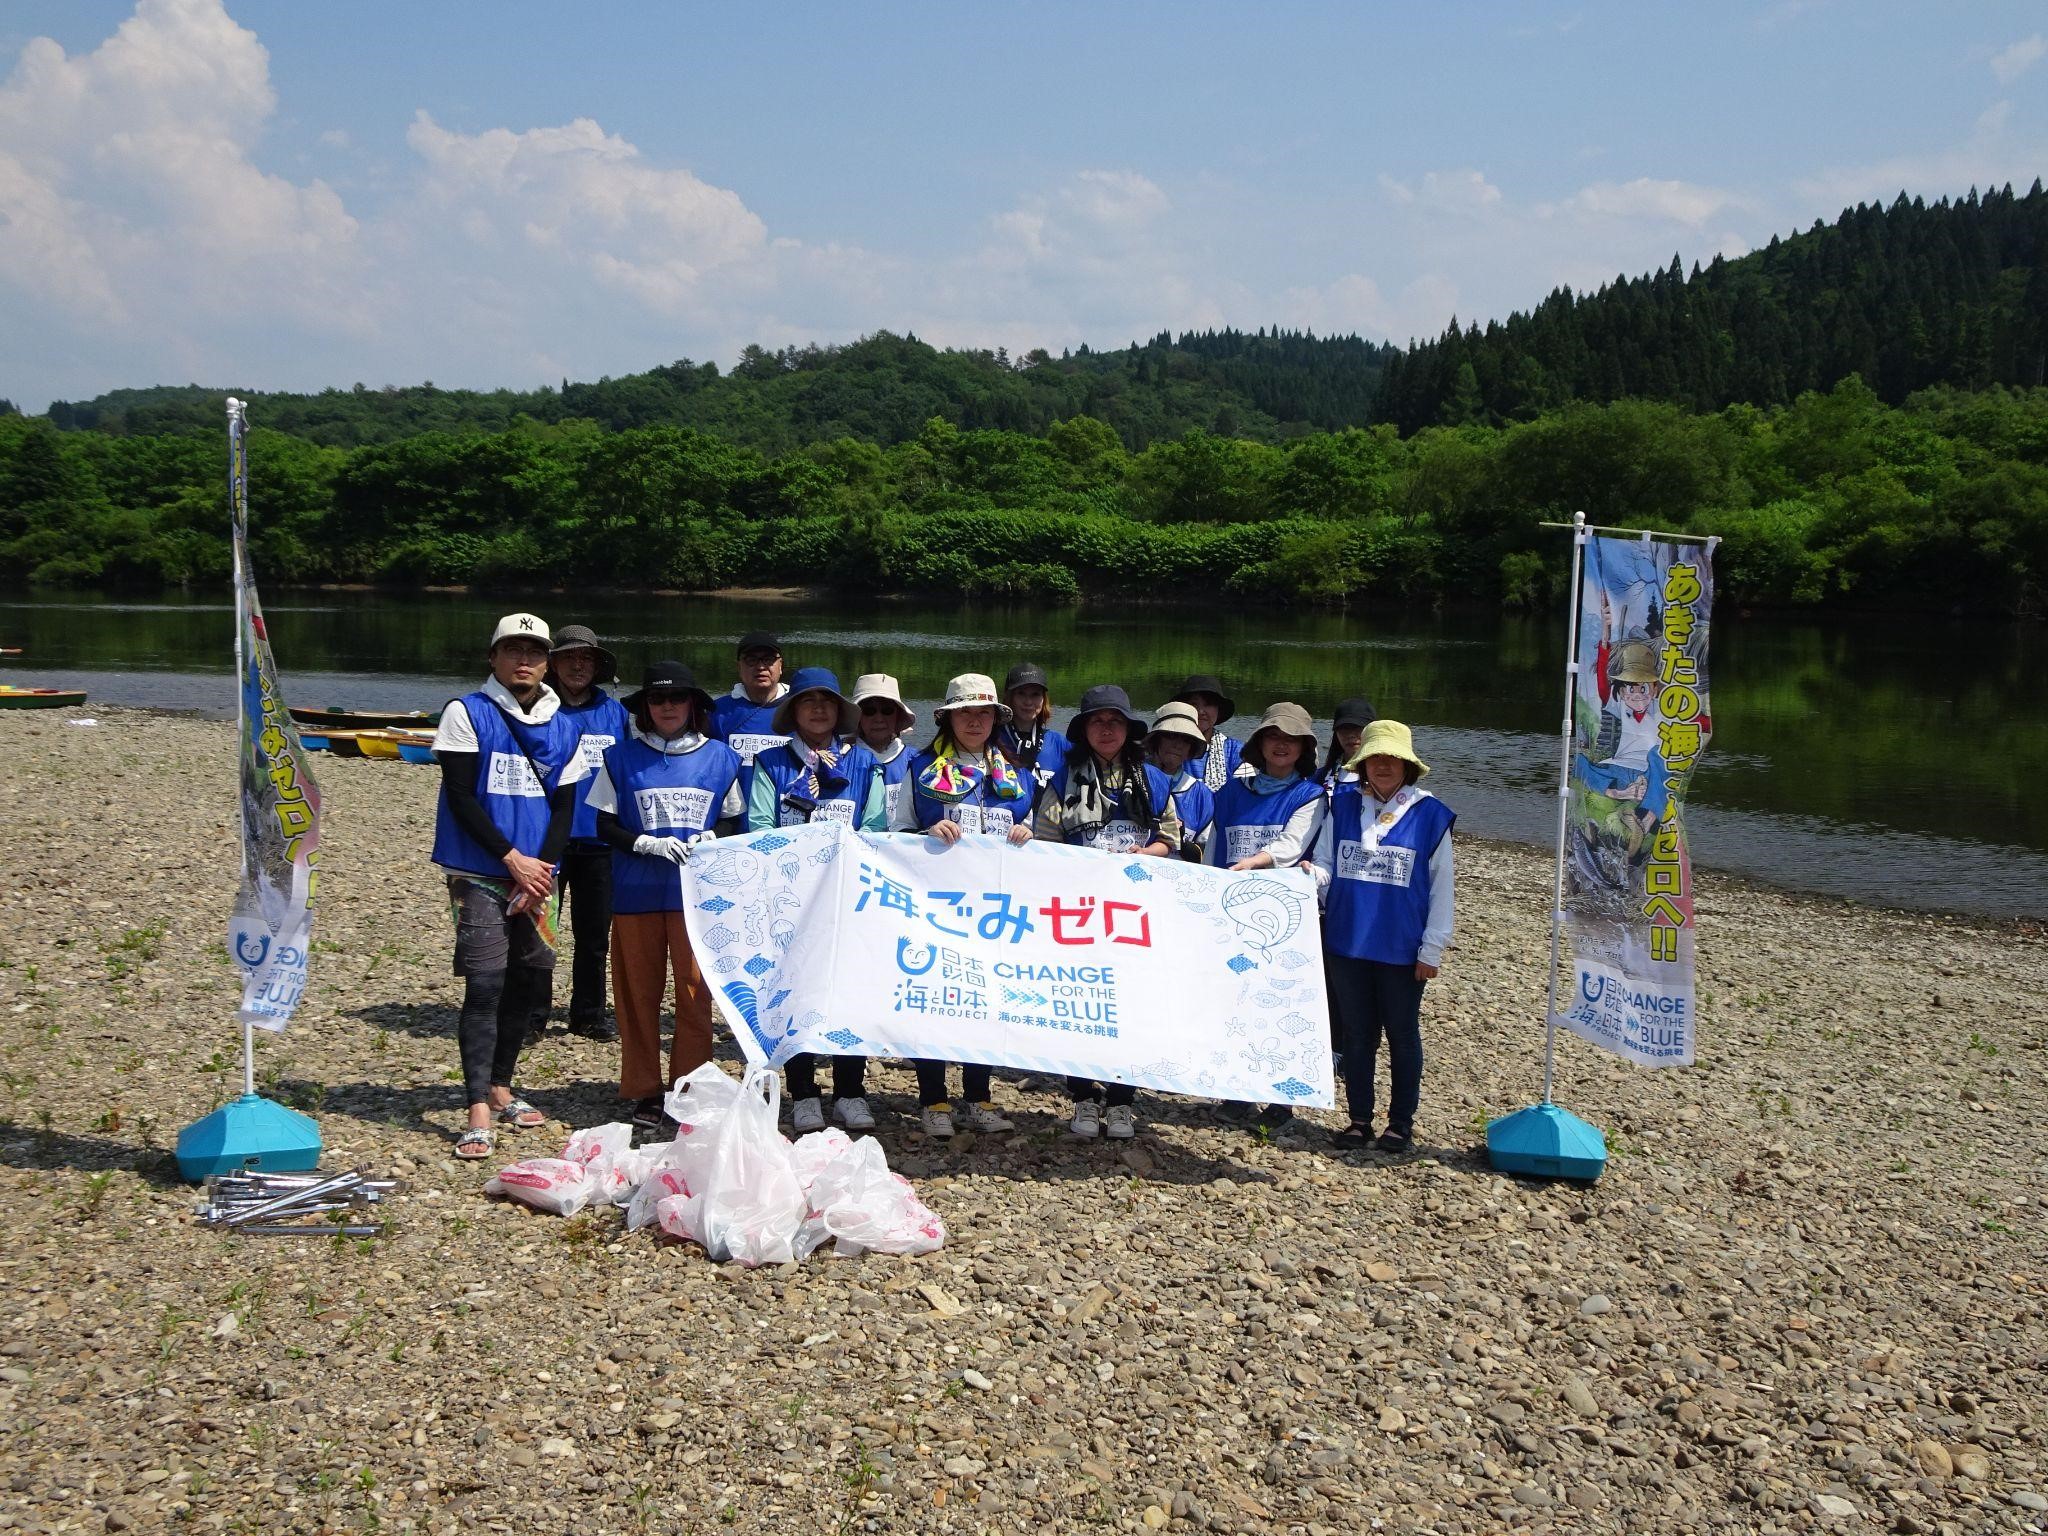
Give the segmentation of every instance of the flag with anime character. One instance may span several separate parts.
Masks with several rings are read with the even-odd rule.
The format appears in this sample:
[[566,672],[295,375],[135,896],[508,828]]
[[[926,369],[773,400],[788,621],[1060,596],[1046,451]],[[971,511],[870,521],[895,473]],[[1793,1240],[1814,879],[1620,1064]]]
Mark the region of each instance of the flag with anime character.
[[1696,1045],[1692,876],[1684,822],[1685,790],[1711,731],[1708,654],[1712,584],[1710,543],[1598,535],[1588,538],[1580,603],[1571,769],[1567,803],[1565,908],[1573,958],[1573,983],[1560,1005],[1558,1022],[1592,1043],[1644,1066],[1692,1064]]
[[258,1027],[282,1031],[302,995],[306,979],[320,835],[320,794],[282,695],[248,552],[246,422],[239,401],[229,401],[230,495],[236,592],[241,859],[241,881],[229,923],[228,948],[243,974],[242,1020]]

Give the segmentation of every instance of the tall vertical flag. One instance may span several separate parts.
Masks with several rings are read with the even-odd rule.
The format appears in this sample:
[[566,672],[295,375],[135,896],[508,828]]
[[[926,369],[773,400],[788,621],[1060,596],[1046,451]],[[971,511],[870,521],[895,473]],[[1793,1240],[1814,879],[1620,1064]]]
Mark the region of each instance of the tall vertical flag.
[[282,1031],[302,995],[306,980],[320,835],[320,795],[281,693],[248,551],[246,423],[242,401],[228,400],[229,476],[236,599],[236,653],[238,678],[241,880],[229,925],[228,948],[243,974],[242,1023]]
[[1602,534],[1587,536],[1578,603],[1563,873],[1563,904],[1572,952],[1571,984],[1558,1006],[1556,1022],[1603,1049],[1644,1066],[1689,1066],[1696,1054],[1693,889],[1684,813],[1688,782],[1711,734],[1708,652],[1712,590],[1712,541]]

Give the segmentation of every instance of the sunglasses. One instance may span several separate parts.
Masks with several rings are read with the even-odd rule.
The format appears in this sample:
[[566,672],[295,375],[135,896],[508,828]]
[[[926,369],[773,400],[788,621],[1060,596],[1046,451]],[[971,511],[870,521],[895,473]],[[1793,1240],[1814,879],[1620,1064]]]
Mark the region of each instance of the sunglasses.
[[859,709],[863,716],[893,715],[897,713],[897,707],[893,702],[887,701],[872,700],[863,702]]
[[648,693],[647,698],[650,704],[688,703],[693,701],[694,695],[687,692],[663,690],[653,690]]

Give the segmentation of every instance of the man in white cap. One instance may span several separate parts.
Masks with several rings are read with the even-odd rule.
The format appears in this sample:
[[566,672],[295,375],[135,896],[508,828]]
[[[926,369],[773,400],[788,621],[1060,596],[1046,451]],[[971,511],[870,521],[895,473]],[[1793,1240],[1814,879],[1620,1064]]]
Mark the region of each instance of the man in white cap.
[[466,980],[458,1031],[469,1120],[455,1152],[467,1160],[489,1157],[493,1116],[515,1129],[535,1129],[546,1121],[513,1087],[513,1073],[529,1022],[550,988],[559,900],[554,876],[574,822],[576,780],[584,774],[576,725],[560,712],[558,695],[544,682],[552,639],[546,622],[529,613],[513,613],[497,622],[488,652],[492,675],[483,686],[444,707],[434,745],[443,773],[432,858],[446,876],[456,929],[454,972]]

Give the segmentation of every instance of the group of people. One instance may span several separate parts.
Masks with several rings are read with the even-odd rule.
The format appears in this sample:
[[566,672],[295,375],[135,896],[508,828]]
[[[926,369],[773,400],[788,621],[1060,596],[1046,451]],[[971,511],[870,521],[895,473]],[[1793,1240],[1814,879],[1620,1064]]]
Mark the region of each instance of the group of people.
[[[590,629],[517,613],[500,619],[490,639],[488,680],[443,710],[434,746],[443,773],[432,859],[446,877],[455,929],[454,972],[465,979],[459,1034],[468,1116],[456,1155],[488,1158],[495,1126],[535,1128],[545,1119],[514,1087],[522,1043],[551,1013],[558,920],[566,898],[573,935],[569,1028],[620,1045],[620,1094],[636,1124],[660,1128],[666,1089],[713,1056],[713,999],[684,928],[678,866],[712,838],[830,819],[863,831],[1060,841],[1114,854],[1180,858],[1238,871],[1304,866],[1321,899],[1331,1030],[1350,1113],[1340,1141],[1396,1154],[1412,1145],[1422,1074],[1421,999],[1453,936],[1453,812],[1419,784],[1427,772],[1405,723],[1379,718],[1363,697],[1340,703],[1323,758],[1310,713],[1294,702],[1271,705],[1242,743],[1222,729],[1236,708],[1217,676],[1191,676],[1148,722],[1115,684],[1086,688],[1064,732],[1052,730],[1051,679],[1038,665],[951,679],[925,739],[893,676],[864,674],[847,694],[828,668],[786,669],[779,638],[759,630],[738,640],[736,683],[715,697],[676,659],[647,665],[636,689],[614,698],[617,660]],[[931,1138],[1014,1129],[995,1104],[989,1065],[963,1063],[959,1096],[948,1091],[948,1062],[915,1062],[922,1128]],[[1136,1133],[1133,1087],[1069,1079],[1074,1136],[1127,1139]],[[874,1128],[861,1055],[831,1057],[832,1118],[854,1133]],[[827,1118],[816,1056],[798,1055],[784,1071],[796,1134],[823,1129]],[[1375,1069],[1385,1042],[1392,1096],[1376,1135]],[[672,979],[674,1029],[664,1072],[659,1017]],[[1276,1127],[1292,1110],[1271,1104],[1233,1109]]]

